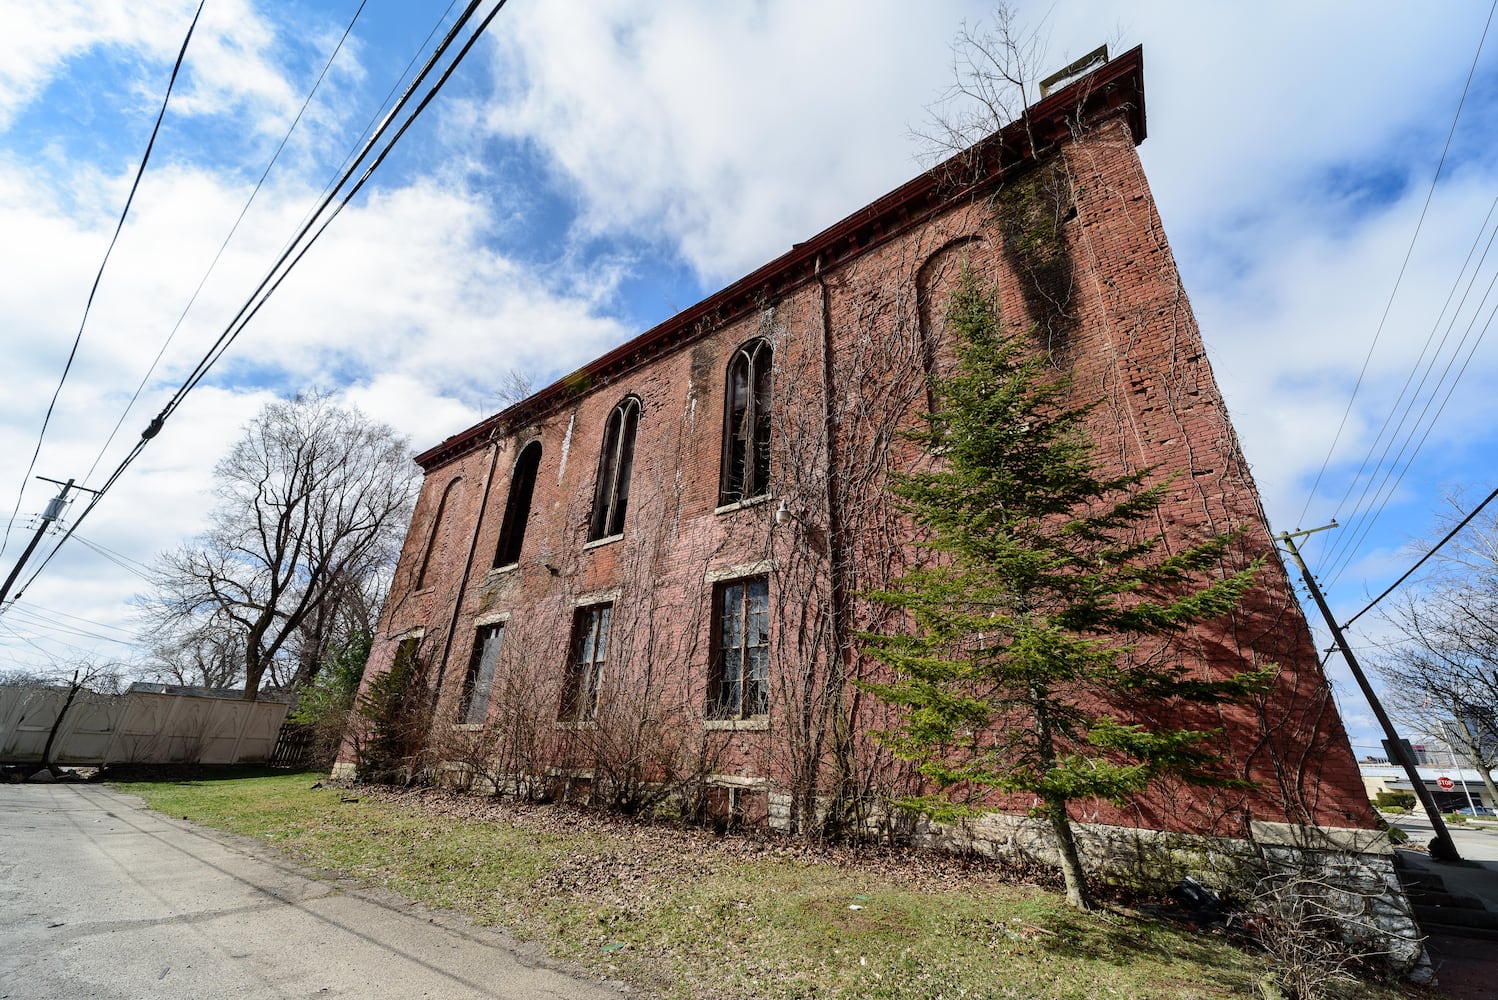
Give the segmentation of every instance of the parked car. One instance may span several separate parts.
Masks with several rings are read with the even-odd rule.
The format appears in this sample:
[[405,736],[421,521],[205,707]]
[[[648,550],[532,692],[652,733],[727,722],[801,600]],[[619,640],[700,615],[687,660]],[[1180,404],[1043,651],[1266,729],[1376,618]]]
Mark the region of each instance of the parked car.
[[1494,809],[1486,806],[1472,806],[1468,805],[1455,810],[1455,814],[1470,816],[1494,816],[1498,814]]

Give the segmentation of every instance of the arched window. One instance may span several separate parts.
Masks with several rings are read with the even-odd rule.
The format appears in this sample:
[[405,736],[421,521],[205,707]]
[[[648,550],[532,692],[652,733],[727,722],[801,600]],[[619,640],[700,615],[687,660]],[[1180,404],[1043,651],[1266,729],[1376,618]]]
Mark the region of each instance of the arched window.
[[592,541],[622,533],[627,505],[632,469],[635,440],[640,410],[640,400],[631,395],[617,405],[611,413],[605,427],[588,538]]
[[767,341],[757,338],[740,347],[729,362],[725,399],[725,422],[719,504],[729,504],[764,495],[769,489],[771,419],[770,412],[772,349]]
[[427,543],[420,564],[415,584],[415,590],[424,589],[429,583],[429,572],[432,567],[434,555],[440,550],[445,549],[447,511],[461,481],[461,478],[455,478],[448,484],[440,500],[429,531]]
[[539,441],[532,441],[521,452],[515,463],[511,478],[509,494],[494,563],[495,568],[513,565],[519,561],[530,510],[542,449]]

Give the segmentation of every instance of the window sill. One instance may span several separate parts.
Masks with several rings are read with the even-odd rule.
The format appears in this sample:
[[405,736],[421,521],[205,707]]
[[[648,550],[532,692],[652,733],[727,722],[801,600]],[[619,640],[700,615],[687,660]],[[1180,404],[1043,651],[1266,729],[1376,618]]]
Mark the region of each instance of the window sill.
[[718,506],[714,508],[714,514],[724,514],[764,504],[773,498],[772,494],[766,493],[758,496],[749,498],[728,504]]
[[584,551],[609,545],[621,541],[625,535],[621,532],[616,534],[607,536],[586,542],[583,547]]
[[579,731],[593,731],[597,730],[598,726],[595,720],[570,722],[566,721],[558,721],[555,725],[556,730]]
[[704,721],[704,730],[709,731],[769,731],[769,720],[767,716],[756,716],[745,719],[709,719]]
[[492,568],[487,572],[487,579],[492,580],[500,576],[509,574],[515,572],[519,569],[519,561]]

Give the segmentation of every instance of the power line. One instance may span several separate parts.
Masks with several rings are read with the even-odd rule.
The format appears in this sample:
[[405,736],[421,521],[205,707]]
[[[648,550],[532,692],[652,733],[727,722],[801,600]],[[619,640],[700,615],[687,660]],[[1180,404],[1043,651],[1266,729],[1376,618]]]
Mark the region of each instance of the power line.
[[[91,477],[185,319],[262,187],[270,171],[275,165],[365,8],[368,0],[361,0],[301,106],[221,245],[135,392],[106,440],[88,473]],[[78,535],[79,541],[118,566],[149,582],[153,577],[151,568]],[[457,0],[453,0],[435,24],[379,104],[382,109],[389,101],[451,11]],[[363,140],[380,116],[378,109],[364,128],[340,170],[359,149]],[[338,176],[336,172],[324,194],[332,187]]]
[[121,568],[145,580],[150,581],[154,579],[151,567],[80,535],[74,535],[77,541]]
[[[1411,412],[1418,401],[1432,370],[1442,353],[1474,287],[1481,269],[1493,247],[1498,228],[1493,230],[1459,300],[1446,325],[1446,330],[1432,354],[1431,347],[1441,326],[1441,320],[1448,312],[1470,264],[1489,222],[1498,206],[1498,198],[1495,198],[1482,225],[1476,235],[1464,261],[1418,357],[1388,414],[1365,455],[1358,469],[1351,478],[1333,516],[1340,515],[1349,498],[1360,481],[1364,483],[1363,490],[1353,507],[1353,511],[1360,511],[1377,472],[1387,457],[1390,449],[1405,427]],[[1323,559],[1335,566],[1342,552],[1355,550],[1355,534],[1351,532],[1343,536],[1343,541],[1332,545]],[[1388,443],[1371,470],[1367,469],[1373,452],[1388,430],[1396,412],[1400,412],[1400,417],[1394,428],[1389,434]],[[1421,362],[1425,360],[1429,354],[1429,360],[1412,394],[1410,390]],[[1356,525],[1364,516],[1360,513],[1355,513],[1350,520]],[[1467,331],[1460,342],[1464,343],[1471,330],[1470,323]],[[1432,391],[1432,395],[1439,390],[1440,380]],[[1475,311],[1480,314],[1482,306],[1481,302]],[[1364,482],[1364,471],[1369,474]],[[1487,292],[1481,301],[1486,302]],[[1456,349],[1460,352],[1460,343]],[[1400,410],[1401,402],[1405,406]]]
[[[362,129],[339,166],[335,169],[319,195],[319,200],[335,189],[340,177],[364,147],[366,138],[381,119],[386,107],[400,88],[401,84],[419,60],[421,55],[457,4],[458,0],[450,0],[448,6],[434,24],[426,37],[413,53],[411,58],[380,102],[376,105],[376,109]],[[318,202],[314,200],[314,204],[303,217],[294,231],[298,231],[316,215]],[[290,246],[294,240],[295,235],[282,246],[283,250]]]
[[1495,11],[1498,11],[1498,0],[1494,0],[1477,47],[1445,144],[1408,248],[1387,303],[1360,371],[1337,431],[1319,470],[1299,519],[1304,521],[1347,422],[1407,268],[1431,202],[1457,127]]
[[24,495],[26,485],[34,471],[50,420],[79,348],[90,310],[106,267],[129,212],[161,127],[170,97],[205,0],[201,1],[184,39],[173,67],[158,115],[124,206],[90,290],[76,336],[69,353],[59,382],[49,403],[28,468],[22,479],[21,489],[4,535],[0,540],[0,555],[3,553]]
[[[1498,304],[1490,311],[1456,374],[1448,381],[1452,366],[1470,337],[1482,309],[1486,307],[1489,296],[1498,284],[1498,274],[1495,274],[1473,316],[1421,410],[1414,424],[1393,460],[1387,467],[1374,496],[1374,505],[1358,514],[1357,520],[1361,527],[1343,555],[1342,561],[1332,578],[1333,582],[1350,561],[1384,510],[1435,427],[1477,350],[1481,345],[1498,312]],[[1435,411],[1427,420],[1430,409],[1444,384],[1446,391]],[[1418,432],[1420,436],[1418,443],[1413,440]]]
[[90,480],[113,440],[131,411],[199,296],[259,193],[268,175],[278,160],[360,17],[368,1],[361,0],[356,10],[316,79],[307,96],[257,181],[252,191],[155,357],[83,479]]
[[[1446,393],[1436,411],[1429,421],[1425,423],[1425,430],[1410,456],[1389,486],[1378,507],[1363,529],[1357,544],[1361,544],[1388,503],[1395,493],[1413,463],[1415,457],[1423,447],[1450,401],[1456,387],[1498,313],[1498,306],[1490,314],[1478,337],[1474,342],[1457,374],[1448,385]],[[1403,453],[1403,447],[1395,460],[1396,466]],[[1434,397],[1426,402],[1426,411]],[[1447,367],[1455,361],[1454,355]],[[1424,423],[1424,410],[1420,419]],[[1393,466],[1385,478],[1392,474]],[[1417,422],[1416,430],[1420,429]]]
[[[93,510],[174,413],[186,396],[196,387],[341,211],[356,195],[419,116],[442,89],[491,22],[505,6],[507,0],[498,0],[405,120],[314,232],[310,221],[302,227],[287,250],[282,253],[208,352],[146,429],[133,447],[15,596],[18,601]],[[482,0],[471,1],[348,170],[339,181],[338,188],[348,181],[441,59],[479,7]],[[319,205],[314,221],[336,197],[336,190]],[[289,255],[297,243],[301,244],[294,257]]]
[[[326,229],[328,225],[359,189],[435,94],[467,51],[466,46],[442,77],[356,184],[346,194],[319,228],[309,236],[313,224],[337,197],[337,190],[346,184],[450,46],[480,4],[480,0],[470,2],[421,71],[386,117],[354,162],[342,175],[334,189],[320,202],[311,219],[302,226],[215,342],[155,419],[147,433],[153,437],[165,421],[226,351],[265,302]],[[489,19],[503,7],[505,0],[500,0]],[[301,247],[294,257],[290,257],[299,242]],[[478,32],[489,22],[487,18]]]
[[114,625],[50,608],[44,608],[33,603],[20,611],[42,619],[53,618],[63,618],[78,622],[89,626],[136,635],[137,629]]
[[1470,513],[1405,573],[1382,593],[1356,614],[1347,620],[1343,627],[1345,629],[1389,595],[1441,549],[1445,544],[1451,540],[1464,528],[1491,502],[1498,497],[1498,489],[1495,489]]
[[[139,645],[138,638],[132,634],[128,639],[80,629],[70,625],[50,619],[44,615],[37,614],[33,608],[13,609],[13,614],[21,616],[12,620],[34,628],[40,628],[77,638],[89,638],[129,646],[133,648]],[[102,626],[110,629],[114,626]]]
[[[1374,497],[1378,505],[1358,515],[1363,526],[1344,558],[1343,567],[1347,566],[1357,549],[1362,544],[1384,511],[1395,494],[1417,457],[1437,425],[1456,391],[1456,386],[1462,379],[1483,341],[1487,337],[1495,316],[1498,316],[1498,305],[1495,305],[1494,310],[1488,312],[1488,318],[1467,353],[1467,357],[1452,379],[1447,380],[1447,376],[1458,358],[1458,354],[1465,345],[1473,327],[1477,321],[1477,316],[1473,316],[1473,322],[1468,323],[1468,328],[1456,347],[1456,352],[1447,360],[1446,365],[1425,403],[1410,433],[1392,463],[1386,471]],[[1429,421],[1426,416],[1435,400],[1435,396],[1444,384],[1446,393]],[[1410,451],[1410,444],[1422,426],[1426,428],[1420,436],[1419,442],[1414,442],[1414,450]],[[1489,284],[1489,294],[1498,282],[1498,273]],[[1404,466],[1399,466],[1399,461],[1404,460],[1405,450],[1410,452],[1410,458],[1404,461]],[[1483,295],[1483,303],[1478,305],[1481,309],[1488,301],[1488,295]],[[1394,475],[1397,468],[1399,475]],[[1388,481],[1393,478],[1392,484]],[[1337,576],[1333,576],[1334,582]]]

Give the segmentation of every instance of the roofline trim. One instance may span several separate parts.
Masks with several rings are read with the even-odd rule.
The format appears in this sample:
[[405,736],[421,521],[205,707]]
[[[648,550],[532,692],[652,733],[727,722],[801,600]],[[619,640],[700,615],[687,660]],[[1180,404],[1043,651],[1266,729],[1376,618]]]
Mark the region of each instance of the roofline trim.
[[706,336],[742,315],[812,279],[820,270],[842,263],[906,231],[940,211],[995,184],[1004,177],[1031,164],[1072,135],[1073,127],[1126,115],[1136,146],[1146,137],[1142,46],[1137,46],[1032,105],[1021,118],[874,201],[754,271],[523,400],[415,456],[415,460],[428,473],[500,437],[545,418],[567,402],[611,382],[662,353]]

